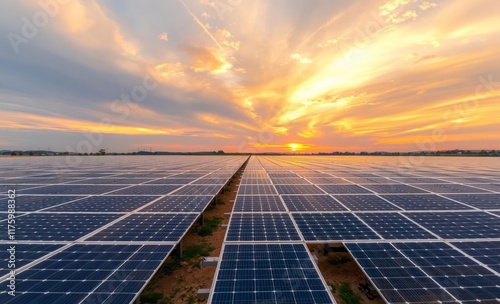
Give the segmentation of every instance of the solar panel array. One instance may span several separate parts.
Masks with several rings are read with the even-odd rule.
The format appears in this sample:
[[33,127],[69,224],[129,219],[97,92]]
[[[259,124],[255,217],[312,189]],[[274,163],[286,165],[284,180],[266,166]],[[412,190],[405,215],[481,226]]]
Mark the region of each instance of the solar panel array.
[[[411,166],[411,158],[304,156],[261,156],[252,158],[244,173],[227,232],[225,247],[262,242],[269,244],[282,244],[286,242],[319,243],[345,243],[353,256],[385,300],[390,303],[448,302],[453,303],[498,303],[500,299],[500,279],[498,266],[500,262],[500,165],[492,158],[426,158],[417,165]],[[238,292],[230,288],[220,291],[217,286],[227,286],[219,272],[211,297],[212,303],[230,303],[223,293]],[[255,292],[262,292],[261,287],[255,287]],[[277,255],[286,253],[282,249]],[[223,255],[221,263],[226,263]]]
[[10,256],[7,250],[13,244],[16,250],[16,296],[7,295],[7,287],[0,291],[0,303],[132,303],[167,257],[218,192],[242,165],[247,157],[231,156],[224,157],[200,156],[137,157],[82,157],[82,164],[71,163],[66,157],[0,158],[0,207],[0,223],[7,229],[7,190],[16,189],[16,225],[15,240],[9,240],[7,233],[3,233],[1,251],[0,279],[2,286],[7,286],[9,273],[8,263]]

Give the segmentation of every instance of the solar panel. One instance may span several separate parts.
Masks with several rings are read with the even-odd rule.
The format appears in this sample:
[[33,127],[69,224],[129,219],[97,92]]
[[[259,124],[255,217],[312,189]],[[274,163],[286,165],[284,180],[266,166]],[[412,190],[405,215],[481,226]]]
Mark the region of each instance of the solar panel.
[[340,184],[342,185],[317,185],[326,192],[330,194],[355,194],[372,193],[372,192],[358,185],[351,184],[349,185],[344,185]]
[[[42,194],[63,195],[68,194],[83,195],[95,195],[107,193],[118,189],[123,188],[123,186],[109,185],[53,185],[51,186],[46,186],[35,188],[30,189],[26,189],[18,191],[21,194]],[[17,186],[16,189],[20,189]]]
[[277,185],[275,186],[279,194],[324,194],[324,192],[320,189],[313,185]]
[[454,246],[469,256],[475,259],[500,274],[500,241],[475,241],[473,242],[456,242],[450,243]]
[[421,184],[423,185],[418,185],[420,189],[421,188],[428,191],[436,193],[440,193],[444,194],[449,193],[449,194],[458,193],[490,193],[490,191],[485,190],[471,187],[469,186],[458,184]]
[[301,240],[300,236],[295,228],[289,215],[282,213],[256,213],[252,214],[244,213],[233,213],[231,218],[226,236],[226,241],[292,241]]
[[358,219],[354,214],[350,213],[294,213],[293,217],[305,241],[324,241],[328,242],[348,240],[353,240],[380,239],[380,237],[372,230]]
[[273,186],[269,185],[248,185],[244,184],[239,186],[238,195],[277,195],[277,193]]
[[343,206],[335,199],[328,195],[283,195],[282,197],[287,207],[291,212],[310,211],[347,211],[347,209]]
[[215,195],[220,189],[222,185],[188,185],[174,192],[173,194],[178,195]]
[[17,218],[20,224],[16,226],[16,240],[45,241],[70,241],[75,240],[105,225],[118,218],[123,215],[117,214],[106,214],[70,213],[31,213]]
[[[82,198],[85,196],[34,196],[20,195],[16,197],[16,209],[18,212],[31,211],[35,211],[43,209],[49,207],[61,204]],[[0,204],[4,204],[8,199],[9,198],[0,199]]]
[[187,178],[189,179],[183,178],[184,179],[173,178],[167,177],[169,178],[162,178],[153,180],[145,183],[147,185],[184,185],[190,183],[196,179]]
[[119,221],[90,237],[85,241],[148,241],[171,242],[178,242],[197,217],[197,214],[133,214]]
[[[131,303],[150,279],[173,248],[173,245],[117,245],[83,244],[81,245],[74,245],[42,261],[17,275],[16,289],[18,290],[15,297],[8,295],[3,290],[0,294],[0,302],[6,303]],[[8,285],[4,281],[2,285]]]
[[[28,244],[21,243],[17,244],[13,244],[15,248],[15,264],[17,269],[21,268],[34,261],[42,257],[55,251],[63,246],[62,244]],[[8,268],[10,256],[8,249],[10,248],[10,244],[5,244],[0,252],[0,260],[2,263],[0,266],[0,277],[8,274],[11,269]]]
[[273,212],[287,211],[281,201],[279,196],[254,196],[248,195],[246,196],[237,196],[236,200],[234,204],[233,212]]
[[180,188],[180,185],[137,185],[130,187],[126,188],[113,192],[112,195],[164,195],[168,194],[176,189]]
[[494,183],[490,184],[472,184],[469,186],[475,186],[473,187],[484,189],[490,191],[496,192],[500,192],[500,185],[499,183],[493,184]]
[[278,185],[310,185],[310,183],[306,180],[302,178],[273,178],[272,180],[273,184]]
[[381,193],[385,194],[390,193],[426,193],[426,191],[408,185],[400,184],[364,184],[363,186],[371,190],[376,193]]
[[334,195],[335,200],[336,199],[346,207],[352,211],[371,211],[394,210],[402,210],[397,207],[383,199],[375,195]]
[[356,216],[360,218],[365,223],[385,239],[399,240],[410,239],[436,239],[437,237],[433,235],[409,220],[402,215],[397,213],[357,213]]
[[463,203],[473,207],[481,209],[486,210],[500,209],[500,194],[449,194],[444,196]]
[[470,239],[493,238],[500,238],[500,222],[497,217],[483,212],[436,212],[434,213],[426,212],[420,213],[406,213],[405,215],[415,222],[432,232],[445,239]]
[[163,197],[151,204],[139,210],[141,212],[202,212],[206,207],[212,200],[213,196],[208,195],[204,196],[171,195]]
[[456,302],[456,299],[449,294],[446,290],[430,278],[399,251],[395,247],[388,243],[345,243],[345,245],[356,261],[361,267],[384,298],[387,303],[419,303]]
[[214,304],[251,303],[335,303],[309,255],[304,244],[243,244],[237,245],[225,244],[221,254],[221,258],[215,280],[215,284],[208,302]]
[[47,209],[48,212],[128,212],[136,209],[158,198],[157,196],[117,196],[110,195],[106,196],[92,196],[73,202]]
[[271,184],[271,180],[267,178],[247,178],[243,177],[241,181],[241,184],[246,184],[263,185],[267,184],[269,185]]
[[382,195],[383,198],[387,200],[401,208],[405,210],[467,210],[471,210],[472,208],[456,202],[450,200],[441,196],[436,195],[432,194],[419,194],[415,195]]

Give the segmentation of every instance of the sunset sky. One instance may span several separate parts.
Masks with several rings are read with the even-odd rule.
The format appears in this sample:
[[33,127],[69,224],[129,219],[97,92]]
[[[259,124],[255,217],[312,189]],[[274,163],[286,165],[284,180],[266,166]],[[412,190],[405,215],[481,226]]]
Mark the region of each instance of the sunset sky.
[[148,149],[156,151],[203,151],[250,152],[403,151],[460,149],[500,149],[500,1],[387,0],[383,1],[191,0],[147,1],[117,0],[113,1],[43,0],[39,1],[2,1],[0,20],[0,149],[48,149],[59,151],[94,152],[104,147],[111,152],[127,152]]

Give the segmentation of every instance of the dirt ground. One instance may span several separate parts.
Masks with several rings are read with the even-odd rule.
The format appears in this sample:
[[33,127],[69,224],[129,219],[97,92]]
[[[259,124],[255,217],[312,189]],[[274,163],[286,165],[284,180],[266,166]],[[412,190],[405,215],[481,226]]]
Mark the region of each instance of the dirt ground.
[[[206,300],[198,300],[197,295],[198,288],[210,288],[214,279],[216,267],[208,267],[200,269],[199,264],[200,258],[195,258],[189,261],[181,262],[180,267],[167,276],[161,274],[161,269],[144,291],[142,295],[156,292],[164,294],[163,300],[158,301],[158,303],[173,304],[198,303],[206,303]],[[235,199],[237,189],[243,170],[241,170],[236,173],[234,181],[231,185],[227,186],[230,190],[222,194],[217,195],[217,198],[222,199],[225,203],[210,207],[202,214],[206,218],[218,217],[222,218],[221,224],[228,224],[229,218],[224,218],[224,213],[228,213],[232,212],[233,205],[230,201]],[[226,230],[218,229],[208,236],[199,236],[196,231],[196,223],[195,228],[190,231],[181,242],[184,249],[192,245],[197,245],[205,243],[215,248],[210,254],[210,256],[219,256],[221,251]],[[172,263],[176,257],[168,257],[167,263]]]
[[[365,283],[366,277],[355,261],[348,252],[329,252],[326,257],[323,253],[323,245],[308,245],[309,250],[318,257],[318,267],[327,284],[337,286],[342,282],[346,282],[350,284],[352,290],[356,293],[360,295],[364,303],[377,304],[385,303],[381,297],[377,297],[373,300],[369,300],[363,293],[359,291],[358,286],[359,283]],[[349,259],[349,262],[334,265],[330,262],[333,260],[337,260],[343,257]],[[343,303],[340,298],[338,292],[334,292],[333,295],[338,303]]]

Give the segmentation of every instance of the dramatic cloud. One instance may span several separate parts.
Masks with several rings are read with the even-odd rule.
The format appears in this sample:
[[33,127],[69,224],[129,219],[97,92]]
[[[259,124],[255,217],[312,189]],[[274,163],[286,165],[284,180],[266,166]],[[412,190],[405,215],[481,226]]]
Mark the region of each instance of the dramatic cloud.
[[420,150],[458,148],[480,149],[491,148],[500,149],[499,121],[500,65],[497,52],[500,47],[500,2],[493,0],[452,2],[415,0],[341,1],[228,1],[188,0],[147,2],[123,1],[76,0],[63,3],[48,1],[6,1],[0,13],[0,123],[0,148],[33,149],[48,146],[55,150],[77,149],[79,143],[91,137],[102,139],[92,145],[94,151],[104,147],[112,151],[128,151],[151,147],[156,150],[184,151],[221,149],[235,152],[367,150]]

